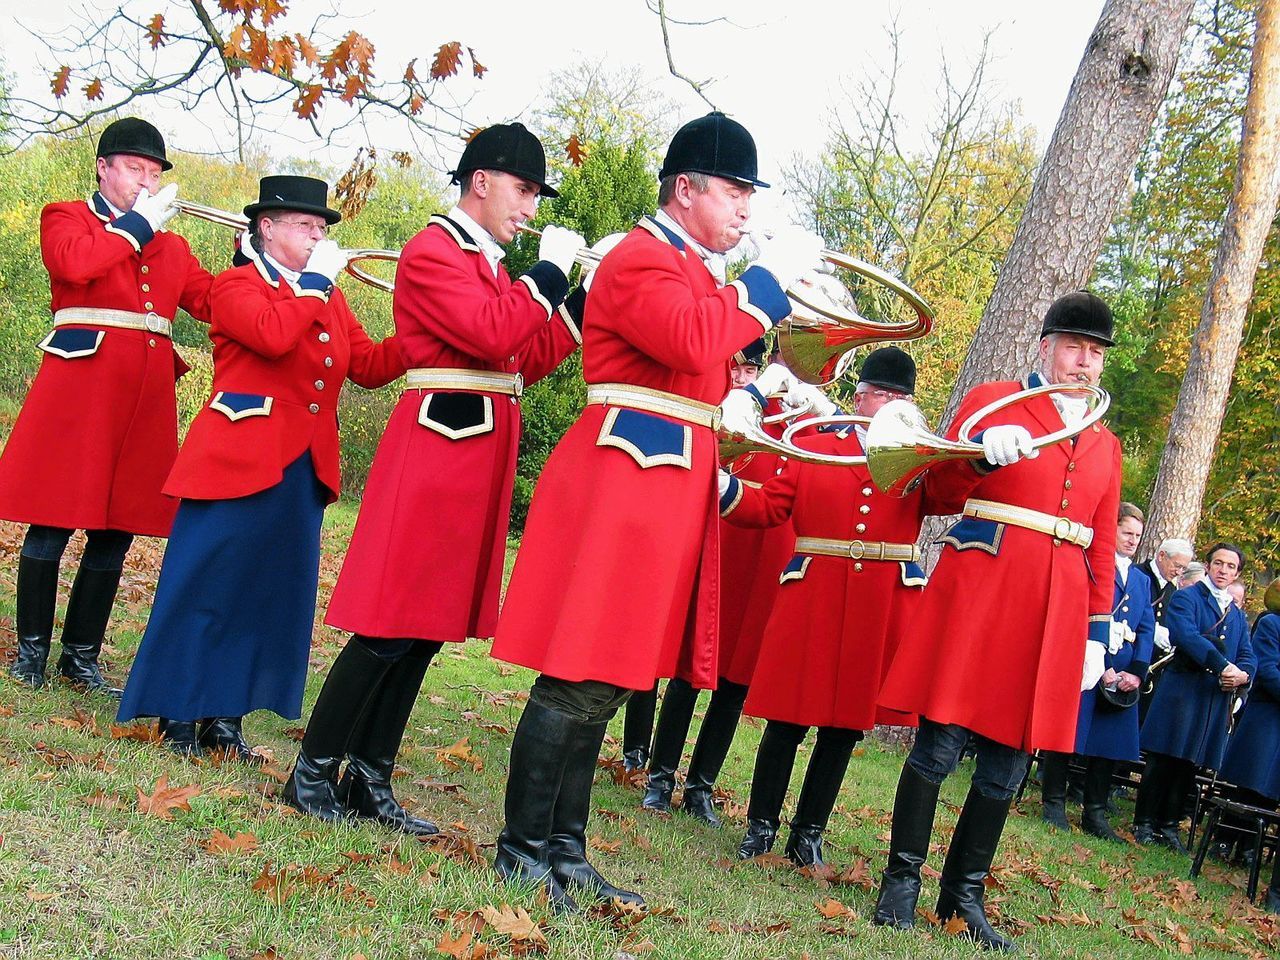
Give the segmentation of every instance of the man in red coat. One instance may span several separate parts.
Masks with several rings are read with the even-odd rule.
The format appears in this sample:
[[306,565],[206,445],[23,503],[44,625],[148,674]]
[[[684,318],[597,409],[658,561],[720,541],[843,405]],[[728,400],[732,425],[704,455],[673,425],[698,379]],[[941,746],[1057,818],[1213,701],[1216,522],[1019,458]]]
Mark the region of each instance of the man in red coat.
[[[889,857],[873,922],[900,927],[912,926],[941,781],[952,772],[971,737],[977,745],[977,768],[943,868],[937,914],[943,921],[960,916],[972,938],[988,949],[1013,950],[1013,944],[989,926],[983,906],[983,888],[1014,795],[1034,750],[1072,751],[1080,690],[1092,687],[1103,673],[1110,632],[1115,533],[1121,475],[1121,452],[1115,436],[1097,423],[1071,439],[1034,451],[1031,439],[1079,423],[1089,412],[1079,394],[1050,394],[995,412],[978,423],[986,461],[957,460],[935,466],[928,474],[933,494],[945,503],[940,511],[964,514],[944,535],[942,552],[916,616],[902,640],[879,697],[882,707],[920,714],[920,730],[898,784]],[[1112,314],[1104,301],[1083,290],[1061,297],[1046,311],[1037,370],[1024,385],[1098,383],[1113,334]],[[992,382],[975,387],[960,404],[953,430],[979,409],[1024,387],[1016,382]]]
[[[876,705],[880,687],[900,637],[917,608],[925,580],[915,542],[924,516],[930,511],[926,483],[905,497],[888,496],[874,489],[866,466],[836,467],[787,459],[775,476],[756,486],[722,475],[721,514],[732,525],[760,528],[791,522],[795,533],[795,553],[780,572],[780,586],[756,664],[757,677],[746,698],[745,713],[768,720],[756,758],[748,812],[748,829],[738,851],[743,860],[773,849],[798,747],[811,726],[819,728],[790,827],[786,855],[800,866],[822,867],[822,839],[856,743],[877,723],[914,723],[912,717],[890,716]],[[869,417],[891,400],[909,398],[914,392],[916,370],[912,357],[896,347],[883,347],[868,354],[859,373],[854,403],[857,415]],[[799,441],[808,450],[842,456],[863,456],[866,427],[814,434]]]
[[[437,216],[406,245],[398,262],[393,308],[400,353],[408,369],[406,387],[386,426],[366,484],[359,517],[325,621],[355,634],[335,662],[314,710],[286,796],[298,808],[328,820],[352,813],[414,835],[436,833],[433,823],[407,814],[390,790],[394,761],[426,668],[443,643],[494,635],[521,421],[519,399],[524,384],[540,379],[577,348],[581,336],[565,300],[569,272],[584,241],[575,232],[552,226],[544,228],[537,264],[513,282],[501,265],[502,247],[536,211],[538,196],[557,196],[546,182],[545,155],[537,138],[518,122],[488,127],[469,143],[453,176],[461,185],[460,201],[446,216]],[[351,703],[369,703],[356,731]],[[345,752],[348,762],[341,783],[335,778]]]
[[167,537],[178,505],[160,493],[177,451],[176,379],[188,369],[174,349],[169,334],[179,306],[200,321],[208,321],[211,275],[201,267],[184,239],[162,228],[177,212],[175,184],[156,193],[161,174],[171,168],[160,133],[143,119],[125,118],[107,126],[98,143],[96,166],[98,189],[86,202],[49,203],[41,213],[41,252],[49,274],[54,328],[38,346],[46,353],[0,460],[0,517],[30,525],[20,553],[17,586],[18,655],[9,672],[34,688],[43,685],[51,643],[60,561],[72,531],[86,529],[88,542],[68,602],[58,672],[71,683],[118,697],[121,693],[101,676],[98,660],[126,552],[134,535]]
[[[656,679],[682,673],[695,687],[713,686],[717,675],[718,521],[716,506],[717,406],[729,389],[729,358],[791,311],[783,287],[818,263],[821,240],[800,230],[785,231],[762,244],[760,260],[732,284],[723,285],[723,255],[738,243],[758,181],[755,145],[745,127],[714,112],[682,127],[674,137],[660,174],[659,213],[643,219],[604,259],[596,273],[585,314],[583,363],[588,405],[549,458],[536,492],[492,651],[495,657],[540,671],[514,738],[496,867],[501,876],[541,882],[560,911],[577,908],[565,885],[597,898],[643,903],[642,897],[609,884],[585,859],[585,834],[595,764],[607,722],[633,691],[651,689]],[[766,395],[781,384],[782,375],[766,370]]]

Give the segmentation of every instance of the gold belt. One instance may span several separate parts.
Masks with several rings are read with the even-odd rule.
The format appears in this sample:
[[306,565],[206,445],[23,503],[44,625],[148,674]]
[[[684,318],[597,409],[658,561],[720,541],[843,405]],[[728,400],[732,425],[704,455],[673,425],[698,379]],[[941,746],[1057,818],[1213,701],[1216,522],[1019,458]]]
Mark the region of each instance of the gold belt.
[[848,540],[808,537],[796,537],[795,553],[827,556],[859,560],[876,560],[906,562],[920,562],[920,549],[914,544],[893,543],[878,541]]
[[523,394],[524,382],[521,374],[496,371],[482,371],[463,368],[409,368],[406,375],[406,386],[411,389],[453,390],[503,394],[518,398]]
[[962,510],[965,516],[1008,524],[1044,534],[1057,540],[1088,548],[1092,542],[1094,533],[1091,528],[1071,519],[1008,504],[978,499],[969,499]]
[[611,405],[668,416],[694,425],[717,429],[721,420],[720,406],[703,403],[682,396],[644,387],[618,383],[600,383],[588,385],[587,404]]
[[103,327],[110,327],[141,330],[159,334],[171,338],[172,322],[154,312],[142,313],[124,310],[88,307],[69,307],[60,309],[54,314],[53,321],[55,327],[71,324],[88,324]]

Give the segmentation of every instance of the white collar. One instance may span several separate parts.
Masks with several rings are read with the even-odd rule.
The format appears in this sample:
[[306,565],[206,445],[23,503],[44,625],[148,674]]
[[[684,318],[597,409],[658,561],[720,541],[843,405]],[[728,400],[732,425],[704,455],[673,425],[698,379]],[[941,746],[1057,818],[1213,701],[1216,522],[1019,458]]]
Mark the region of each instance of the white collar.
[[1233,600],[1230,594],[1227,590],[1217,588],[1215,584],[1206,576],[1202,581],[1217,603],[1219,607],[1220,611],[1226,611]]
[[491,234],[456,204],[445,216],[457,223],[475,241],[490,267],[495,277],[498,273],[498,265],[505,256],[505,251]]
[[277,260],[264,250],[262,256],[284,279],[292,285],[297,283],[302,271],[293,270],[283,265]]
[[1126,557],[1116,554],[1115,559],[1116,570],[1120,574],[1121,582],[1126,584],[1132,564],[1132,557]]
[[1148,563],[1148,567],[1153,574],[1161,590],[1169,581],[1162,575],[1156,559],[1152,558]]
[[697,241],[673,218],[663,209],[659,209],[654,216],[654,220],[675,234],[702,259],[719,286],[723,286],[726,281],[726,259],[724,255],[713,252]]

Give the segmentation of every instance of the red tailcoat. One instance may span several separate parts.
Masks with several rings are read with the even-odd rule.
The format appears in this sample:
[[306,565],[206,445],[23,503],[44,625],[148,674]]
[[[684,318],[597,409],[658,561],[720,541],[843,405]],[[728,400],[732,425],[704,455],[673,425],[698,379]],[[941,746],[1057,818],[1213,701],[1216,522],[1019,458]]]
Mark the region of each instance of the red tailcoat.
[[[369,636],[450,641],[492,637],[497,617],[521,424],[519,400],[505,395],[407,389],[392,413],[372,464],[354,534],[325,618],[328,625]],[[393,307],[398,338],[407,367],[519,372],[528,384],[542,378],[578,347],[579,331],[562,304],[568,282],[556,266],[543,260],[513,283],[501,266],[496,277],[472,238],[448,218],[436,217],[406,246],[399,261]]]
[[309,449],[317,478],[328,490],[331,503],[341,490],[337,405],[344,379],[369,388],[385,385],[405,371],[394,337],[374,344],[352,313],[339,289],[298,291],[261,260],[224,271],[213,281],[211,329],[214,368],[211,401],[194,420],[164,490],[171,497],[204,500],[240,498],[271,487],[281,480],[285,468]]
[[[57,328],[41,345],[46,352],[0,461],[0,517],[21,522],[77,529],[113,529],[146,536],[167,536],[177,507],[160,492],[177,453],[176,378],[188,370],[167,336],[143,330],[101,327],[86,323]],[[48,204],[41,214],[41,251],[50,279],[52,311],[70,307],[92,307],[154,314],[173,321],[180,307],[199,320],[208,320],[211,275],[201,267],[184,239],[169,231],[154,235],[139,214],[127,213],[115,222],[98,194],[88,201]],[[71,330],[102,331],[96,346],[79,344],[70,357],[55,353]]]
[[[904,630],[919,607],[924,576],[916,564],[797,554],[781,573],[781,586],[769,620],[745,708],[749,715],[802,725],[866,730],[878,723],[913,723],[911,716],[889,715],[876,705],[881,683]],[[914,544],[927,508],[922,488],[903,498],[887,496],[876,490],[865,467],[830,467],[788,460],[779,474],[756,490],[744,485],[726,493],[724,515],[728,523],[753,526],[772,525],[791,519],[796,536]],[[809,450],[842,455],[861,455],[863,449],[852,429],[844,437],[828,432],[801,442]]]
[[[793,552],[795,534],[789,517],[778,525],[765,528],[746,528],[722,521],[719,526],[720,544],[719,677],[745,687],[751,682],[765,629],[779,589],[779,575]],[[782,468],[783,458],[773,454],[756,454],[734,474],[746,486],[758,486],[770,480]],[[775,400],[765,410],[766,417],[781,410]],[[779,436],[782,431],[767,425],[765,430]]]
[[[494,656],[568,681],[597,680],[632,689],[650,689],[658,677],[685,676],[697,687],[713,687],[717,678],[718,588],[717,447],[711,428],[653,414],[596,404],[588,405],[550,457],[536,491],[493,648]],[[785,296],[768,272],[753,266],[729,287],[719,288],[700,258],[653,221],[645,219],[602,261],[586,304],[583,365],[587,384],[613,382],[659,390],[709,404],[719,404],[729,388],[729,357],[790,311]]]
[[[1110,431],[1096,424],[1075,439],[1040,450],[1038,457],[981,475],[970,461],[955,461],[935,467],[928,476],[934,494],[947,497],[949,511],[958,512],[967,497],[1006,503],[1077,521],[1093,528],[1093,541],[1088,550],[1021,527],[966,518],[949,529],[919,612],[903,638],[879,699],[883,706],[919,714],[938,723],[956,723],[1000,743],[1024,750],[1073,751],[1086,639],[1094,636],[1105,641],[1111,612],[1115,536],[1121,474],[1120,444]],[[1063,428],[1063,421],[1048,396],[1004,409],[978,424],[976,432],[999,423],[1022,424],[1036,437]],[[973,411],[1024,386],[1014,381],[982,384],[968,394],[958,410],[950,437]]]

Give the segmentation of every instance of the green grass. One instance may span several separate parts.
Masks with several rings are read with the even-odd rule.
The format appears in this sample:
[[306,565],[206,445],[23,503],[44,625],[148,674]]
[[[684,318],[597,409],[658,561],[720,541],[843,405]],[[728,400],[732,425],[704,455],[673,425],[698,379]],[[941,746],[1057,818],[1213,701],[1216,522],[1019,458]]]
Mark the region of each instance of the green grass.
[[[275,752],[269,771],[180,761],[154,745],[111,737],[112,705],[55,683],[34,694],[4,678],[0,695],[0,958],[343,958],[435,957],[443,934],[460,935],[472,910],[511,902],[543,923],[551,958],[668,958],[969,957],[974,948],[924,923],[916,933],[896,934],[868,924],[875,893],[867,881],[883,868],[889,810],[902,755],[873,741],[853,761],[828,839],[828,857],[854,882],[836,887],[781,867],[734,862],[759,725],[745,720],[721,782],[732,794],[725,830],[715,831],[680,816],[665,818],[641,813],[638,789],[618,785],[601,769],[590,833],[606,848],[592,857],[615,882],[639,889],[663,912],[637,922],[596,917],[554,919],[531,892],[499,886],[487,865],[499,826],[509,743],[532,674],[489,659],[487,642],[449,645],[429,670],[400,759],[399,796],[462,841],[446,850],[368,826],[329,826],[295,815],[277,803],[278,775],[288,769],[297,746],[287,733],[300,722],[253,714],[245,724],[249,738]],[[1038,799],[1029,798],[1010,820],[990,901],[1028,955],[1054,957],[1179,954],[1179,936],[1197,956],[1273,956],[1280,939],[1275,922],[1247,906],[1235,876],[1213,867],[1197,884],[1186,883],[1187,862],[1170,854],[1048,834],[1040,825]],[[110,637],[112,674],[121,680],[137,646],[159,558],[159,544],[141,542],[133,553]],[[3,524],[0,546],[0,647],[12,646],[13,565],[19,528]],[[137,790],[150,794],[162,775],[172,787],[198,786],[200,793],[168,821],[138,812]],[[356,511],[344,502],[329,511],[322,583],[332,584]],[[318,626],[306,708],[307,712],[342,638]],[[968,783],[966,767],[944,787],[935,840],[948,836]],[[202,848],[214,831],[253,834],[256,850],[213,855]],[[437,754],[466,736],[481,768],[452,767]],[[479,932],[492,958],[518,955],[519,945],[490,928]],[[833,897],[851,913],[828,920],[814,906]],[[937,879],[927,879],[922,904],[931,907]],[[809,753],[801,750],[792,797]],[[617,743],[609,741],[604,756],[617,757]],[[1150,930],[1160,948],[1139,938]]]

